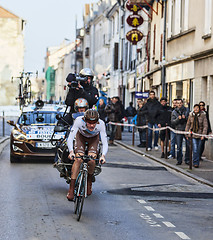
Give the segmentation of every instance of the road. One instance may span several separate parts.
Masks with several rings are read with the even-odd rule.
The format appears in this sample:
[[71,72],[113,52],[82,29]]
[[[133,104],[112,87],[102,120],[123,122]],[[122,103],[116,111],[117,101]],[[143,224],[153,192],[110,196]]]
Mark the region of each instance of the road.
[[9,145],[7,145],[0,156],[0,179],[1,183],[0,200],[1,213],[0,218],[0,239],[19,240],[72,240],[91,239],[106,240],[110,239],[122,240],[126,239],[139,240],[178,240],[182,239],[211,240],[213,235],[213,189],[188,179],[175,172],[171,172],[161,165],[134,153],[119,146],[110,148],[107,157],[107,163],[93,185],[93,194],[85,200],[85,204],[80,222],[76,222],[76,217],[73,212],[73,203],[67,201],[66,196],[68,186],[63,179],[59,178],[59,173],[53,168],[51,163],[25,163],[9,164]]

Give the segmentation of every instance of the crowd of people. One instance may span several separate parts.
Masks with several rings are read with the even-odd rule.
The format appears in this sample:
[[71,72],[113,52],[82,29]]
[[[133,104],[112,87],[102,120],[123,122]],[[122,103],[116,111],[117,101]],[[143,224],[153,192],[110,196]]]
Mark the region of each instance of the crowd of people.
[[[205,146],[205,141],[207,140],[203,135],[207,135],[212,132],[208,113],[205,108],[205,102],[201,101],[193,106],[193,110],[190,112],[189,108],[184,106],[183,99],[174,99],[171,106],[168,105],[167,98],[163,97],[159,101],[156,97],[154,91],[149,91],[149,99],[137,99],[137,109],[134,108],[132,101],[125,110],[118,96],[108,99],[107,104],[100,102],[98,106],[98,111],[102,119],[106,122],[121,123],[123,118],[126,118],[128,124],[133,123],[138,128],[140,144],[136,146],[141,148],[146,147],[148,151],[152,151],[152,149],[158,150],[160,144],[161,152],[161,158],[166,157],[165,152],[165,145],[168,146],[168,158],[178,159],[176,165],[181,165],[184,159],[185,164],[189,164],[189,153],[190,155],[189,142],[190,132],[192,132],[193,158],[193,166],[198,169]],[[114,139],[121,139],[121,128],[122,127],[110,124],[108,126],[109,145],[114,147]],[[185,154],[183,158],[183,146],[185,142]],[[132,126],[128,126],[128,131],[132,132]],[[147,128],[148,125],[148,142],[146,137]],[[163,127],[171,127],[166,129]],[[169,143],[165,143],[166,139]],[[115,137],[118,133],[118,138]],[[153,134],[154,136],[154,142],[153,139]]]

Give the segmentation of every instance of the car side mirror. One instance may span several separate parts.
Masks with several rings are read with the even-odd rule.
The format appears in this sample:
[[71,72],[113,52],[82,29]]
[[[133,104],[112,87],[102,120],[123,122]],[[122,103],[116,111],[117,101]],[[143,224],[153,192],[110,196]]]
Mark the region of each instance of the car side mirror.
[[9,120],[8,119],[7,123],[12,126],[16,127],[16,124],[13,122],[15,121]]

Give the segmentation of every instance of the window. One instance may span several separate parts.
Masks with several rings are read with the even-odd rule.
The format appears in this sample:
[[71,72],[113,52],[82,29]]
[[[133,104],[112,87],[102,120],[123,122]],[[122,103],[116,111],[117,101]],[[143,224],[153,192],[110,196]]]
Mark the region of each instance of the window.
[[171,34],[174,35],[175,31],[175,0],[172,0],[171,5]]
[[56,116],[57,112],[24,112],[20,117],[18,121],[18,124],[30,125],[33,124],[52,124],[56,123]]
[[170,0],[169,5],[169,12],[170,10],[169,17],[170,22],[169,31],[169,36],[179,34],[179,33],[187,30],[188,28],[188,14],[189,4],[189,0]]
[[125,70],[128,70],[128,42],[126,42],[125,45]]
[[180,24],[180,31],[184,31],[184,26],[185,12],[185,0],[181,0],[181,9]]
[[210,34],[211,32],[211,20],[212,16],[211,18],[212,12],[212,0],[205,0],[205,14],[204,29],[204,34]]
[[114,70],[117,70],[118,68],[118,58],[119,44],[118,43],[114,43]]
[[155,58],[155,53],[156,39],[156,23],[154,26],[153,39],[153,55]]

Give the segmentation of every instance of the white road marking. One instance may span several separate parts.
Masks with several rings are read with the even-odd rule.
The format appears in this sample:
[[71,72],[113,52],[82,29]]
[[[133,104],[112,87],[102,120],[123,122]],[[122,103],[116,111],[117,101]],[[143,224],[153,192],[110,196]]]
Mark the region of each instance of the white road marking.
[[152,207],[148,206],[144,206],[144,208],[145,208],[149,211],[155,211]]
[[155,213],[152,214],[157,218],[164,218],[161,214]]
[[190,239],[187,235],[182,232],[175,232],[180,238],[185,240]]
[[170,227],[174,228],[176,226],[174,225],[170,222],[164,222],[163,220],[163,222],[166,226],[172,228]]
[[140,216],[141,218],[145,220],[149,225],[150,223],[150,226],[155,227],[160,227],[162,226],[155,221],[153,220],[152,219],[149,215],[141,213]]
[[140,200],[137,200],[139,203],[144,204],[147,202],[144,200],[138,199]]

